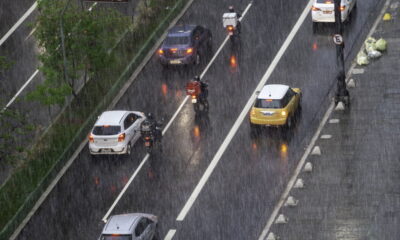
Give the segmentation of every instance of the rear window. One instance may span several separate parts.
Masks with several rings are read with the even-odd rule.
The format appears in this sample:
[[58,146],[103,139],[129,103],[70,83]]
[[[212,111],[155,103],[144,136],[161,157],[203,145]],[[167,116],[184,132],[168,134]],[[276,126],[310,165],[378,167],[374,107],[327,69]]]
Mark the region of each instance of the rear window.
[[129,235],[102,235],[100,239],[101,240],[132,240],[132,237]]
[[95,128],[93,130],[93,134],[96,135],[115,135],[120,133],[121,131],[121,127],[119,126],[112,126],[107,125],[103,126],[95,126]]
[[270,108],[272,109],[283,108],[281,102],[281,100],[279,100],[273,99],[275,100],[269,99],[257,99],[254,106],[257,108]]
[[165,43],[168,45],[182,45],[189,44],[190,42],[190,41],[189,37],[167,37]]

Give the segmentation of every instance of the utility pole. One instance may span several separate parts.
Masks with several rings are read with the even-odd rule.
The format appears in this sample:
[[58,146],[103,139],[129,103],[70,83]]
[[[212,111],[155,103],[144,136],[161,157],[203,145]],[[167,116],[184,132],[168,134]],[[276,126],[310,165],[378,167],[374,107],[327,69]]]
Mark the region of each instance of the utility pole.
[[334,41],[336,45],[337,65],[338,72],[337,75],[337,87],[335,99],[335,103],[342,102],[346,105],[350,104],[349,103],[349,93],[347,89],[345,80],[346,78],[345,74],[344,53],[343,29],[341,14],[341,0],[334,0],[335,26],[335,30]]

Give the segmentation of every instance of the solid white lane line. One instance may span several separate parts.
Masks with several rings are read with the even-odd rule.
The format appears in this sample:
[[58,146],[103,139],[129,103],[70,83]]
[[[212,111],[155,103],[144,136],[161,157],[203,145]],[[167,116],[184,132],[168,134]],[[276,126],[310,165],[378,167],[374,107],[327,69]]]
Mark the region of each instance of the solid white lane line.
[[110,208],[102,219],[102,221],[106,222],[107,220],[107,219],[117,204],[130,185],[131,183],[139,172],[144,164],[146,163],[149,158],[150,155],[147,153],[143,160],[142,160],[140,164],[133,174],[116,199]]
[[[310,153],[319,135],[326,123],[334,108],[334,102],[332,102],[324,116],[317,130],[299,163],[294,174],[288,184],[278,203],[275,207],[271,215],[258,240],[263,240],[266,238],[272,224],[284,203],[290,192],[299,174],[299,170],[302,169],[306,159]],[[372,36],[376,29],[379,23],[390,4],[391,0],[387,0],[381,12],[367,36],[367,38]],[[357,65],[358,64],[354,62],[351,66],[347,73],[347,81],[349,80],[351,75],[352,75],[354,70]],[[341,121],[338,119],[331,119],[328,123],[338,123]],[[363,46],[361,46],[360,52]]]
[[[106,222],[108,217],[124,194],[136,176],[143,166],[146,161],[147,163],[148,157],[149,159],[149,154],[146,154],[145,158],[143,159],[141,163],[136,170],[122,190],[119,195],[105,215],[102,220]],[[166,132],[170,127],[182,109],[189,98],[189,96],[186,96],[166,126],[163,130],[162,134],[164,135]],[[216,57],[220,52],[224,45],[225,45],[228,38],[226,38],[212,59],[207,66],[203,71],[201,75],[201,77],[205,75],[209,68],[216,58]],[[251,5],[251,2],[247,7],[241,19],[244,17]]]
[[312,4],[312,1],[309,2],[295,25],[270,65],[256,88],[251,96],[237,119],[229,132],[227,136],[209,165],[201,179],[189,198],[185,205],[179,214],[176,220],[179,221],[183,221],[188,212],[197,198],[199,194],[221,158],[223,154],[233,138],[250,109],[256,97],[256,92],[262,89],[280,60],[299,29],[307,16],[309,14],[309,10]]
[[7,104],[3,109],[3,111],[9,107],[21,93],[26,87],[34,78],[38,73],[40,71],[38,70],[37,69],[19,90],[15,95]]
[[35,2],[25,13],[14,25],[0,40],[0,47],[11,35],[25,20],[36,8],[37,6],[37,2]]
[[163,136],[172,124],[175,119],[180,112],[181,110],[184,106],[186,102],[189,98],[189,96],[186,96],[180,105],[177,110],[172,117],[164,129],[163,129],[162,134]]
[[93,3],[93,4],[88,10],[88,11],[92,11],[92,10],[97,4],[97,2]]
[[176,231],[176,229],[170,229],[164,239],[165,240],[172,240],[174,235],[175,235]]

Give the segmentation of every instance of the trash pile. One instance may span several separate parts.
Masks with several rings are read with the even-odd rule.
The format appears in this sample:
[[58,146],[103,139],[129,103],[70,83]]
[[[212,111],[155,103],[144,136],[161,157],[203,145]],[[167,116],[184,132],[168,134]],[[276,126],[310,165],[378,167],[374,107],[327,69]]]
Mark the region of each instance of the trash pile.
[[378,58],[382,56],[382,52],[386,51],[387,47],[387,41],[382,38],[378,40],[372,37],[370,37],[365,41],[364,48],[358,53],[357,58],[357,64],[360,65],[365,65],[369,64],[369,60]]

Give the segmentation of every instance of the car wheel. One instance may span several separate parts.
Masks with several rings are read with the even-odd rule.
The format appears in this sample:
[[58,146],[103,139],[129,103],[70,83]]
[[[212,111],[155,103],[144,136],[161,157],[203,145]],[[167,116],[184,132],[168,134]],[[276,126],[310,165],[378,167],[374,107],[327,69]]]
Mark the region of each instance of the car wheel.
[[286,127],[287,129],[291,129],[293,126],[293,117],[291,116],[289,116],[287,120]]
[[200,63],[200,56],[197,52],[195,60],[195,65],[199,65]]
[[250,133],[252,137],[254,137],[258,136],[258,135],[260,131],[260,127],[258,125],[254,124],[253,125],[250,121]]
[[317,22],[313,22],[312,25],[312,29],[313,33],[316,33],[318,29],[318,23]]
[[129,156],[131,155],[131,143],[128,143],[127,148],[126,155]]

